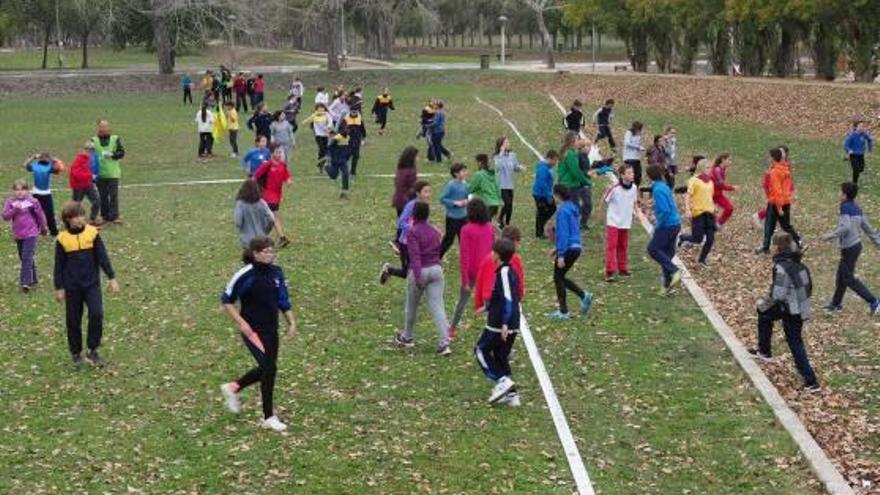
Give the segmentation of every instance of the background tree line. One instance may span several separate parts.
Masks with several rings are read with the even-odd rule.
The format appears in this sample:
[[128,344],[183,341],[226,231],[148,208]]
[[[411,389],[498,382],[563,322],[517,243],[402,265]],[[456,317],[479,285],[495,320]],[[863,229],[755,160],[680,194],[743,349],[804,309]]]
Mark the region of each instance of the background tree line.
[[506,16],[507,46],[542,51],[549,67],[554,65],[554,51],[600,46],[603,34],[623,41],[632,69],[646,72],[653,61],[659,72],[693,73],[700,60],[705,60],[709,74],[727,74],[736,71],[749,76],[768,75],[787,77],[811,70],[817,78],[833,80],[841,69],[853,71],[857,80],[869,81],[877,77],[880,40],[880,0],[871,0],[0,0],[0,44],[9,45],[31,44],[43,47],[43,67],[51,66],[48,49],[59,42],[83,48],[83,67],[88,65],[87,47],[96,45],[122,47],[139,44],[156,53],[160,72],[173,73],[175,53],[199,48],[212,39],[273,48],[294,48],[327,53],[328,68],[337,69],[342,53],[391,61],[401,51],[417,50],[422,46],[464,49],[499,45],[500,15]]

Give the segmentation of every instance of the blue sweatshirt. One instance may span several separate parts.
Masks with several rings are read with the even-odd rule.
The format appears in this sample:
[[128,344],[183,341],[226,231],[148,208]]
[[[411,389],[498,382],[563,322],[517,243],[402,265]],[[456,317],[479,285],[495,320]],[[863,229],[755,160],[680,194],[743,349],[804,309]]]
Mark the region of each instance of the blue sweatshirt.
[[671,228],[680,226],[681,222],[677,207],[669,187],[664,181],[655,181],[652,186],[653,204],[656,221],[655,228]]
[[567,251],[574,250],[581,250],[582,246],[580,228],[580,214],[578,206],[573,201],[565,201],[558,209],[556,213],[556,246],[557,256],[563,257]]
[[432,134],[436,134],[445,133],[445,129],[446,117],[444,111],[439,111],[435,113],[435,114],[431,122],[428,126]]
[[467,216],[466,207],[455,206],[454,202],[467,199],[469,193],[467,184],[463,181],[453,179],[446,184],[442,192],[440,199],[446,210],[446,217],[456,219],[463,219]]
[[242,159],[242,165],[245,171],[251,176],[255,173],[258,167],[265,161],[269,160],[271,154],[268,148],[254,148],[246,153]]
[[536,166],[535,178],[532,191],[533,197],[538,198],[542,198],[547,201],[553,202],[553,194],[552,190],[554,185],[554,175],[552,169],[546,160],[541,160]]
[[866,130],[865,132],[854,130],[847,135],[843,143],[844,149],[847,154],[862,155],[873,151],[873,138]]
[[51,161],[44,161],[34,160],[26,166],[27,170],[33,174],[34,188],[33,186],[32,194],[43,195],[51,194],[51,174],[56,174],[59,172]]

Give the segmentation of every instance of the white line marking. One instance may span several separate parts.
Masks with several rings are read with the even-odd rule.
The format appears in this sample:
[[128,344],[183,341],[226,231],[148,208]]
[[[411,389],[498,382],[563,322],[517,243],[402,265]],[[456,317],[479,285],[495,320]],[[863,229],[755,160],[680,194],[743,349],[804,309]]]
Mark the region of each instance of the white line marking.
[[[520,333],[549,409],[573,477],[580,495],[596,495],[582,458],[570,429],[551,380],[547,372],[523,311],[521,311]],[[497,108],[479,98],[475,97],[478,102],[496,112],[501,118],[515,133],[522,143],[528,147],[540,160],[544,157],[525,139],[513,123]]]
[[[828,492],[833,495],[855,495],[854,491],[799,419],[795,412],[790,408],[776,388],[769,380],[718,312],[706,294],[689,272],[677,255],[673,261],[683,272],[682,280],[692,297],[734,356],[738,363],[754,384],[771,408],[778,419],[796,443],[816,475],[825,485]],[[643,227],[650,236],[653,232],[653,227],[639,207],[635,209]],[[560,111],[565,115],[565,109],[551,93],[550,98]]]

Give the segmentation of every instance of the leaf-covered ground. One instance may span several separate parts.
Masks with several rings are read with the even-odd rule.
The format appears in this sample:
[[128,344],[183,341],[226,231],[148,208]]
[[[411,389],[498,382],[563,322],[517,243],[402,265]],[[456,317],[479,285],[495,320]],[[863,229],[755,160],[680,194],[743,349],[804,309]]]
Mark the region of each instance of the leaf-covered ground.
[[[231,324],[218,310],[218,294],[240,262],[230,216],[236,184],[122,189],[122,213],[127,224],[103,231],[124,289],[118,295],[106,294],[105,371],[69,371],[62,310],[50,297],[51,243],[40,242],[41,289],[27,296],[16,291],[17,262],[8,227],[0,231],[0,358],[7,365],[0,379],[0,425],[0,493],[571,493],[575,488],[524,349],[518,346],[513,369],[525,400],[521,409],[490,408],[483,403],[489,387],[474,365],[471,352],[481,321],[469,314],[450,358],[436,358],[428,313],[421,314],[418,346],[408,353],[391,349],[387,341],[402,319],[403,287],[397,279],[384,288],[375,283],[379,265],[390,258],[385,242],[393,230],[389,179],[363,176],[354,181],[351,201],[339,201],[335,184],[313,174],[314,144],[308,131],[300,133],[292,167],[295,181],[282,208],[294,242],[278,259],[288,273],[301,336],[282,343],[276,406],[291,428],[284,436],[258,430],[259,400],[255,389],[245,392],[245,411],[237,418],[225,412],[216,387],[252,365]],[[634,278],[615,286],[602,283],[602,230],[594,227],[586,236],[587,251],[573,275],[598,296],[592,315],[559,325],[544,318],[554,302],[547,246],[527,236],[522,248],[528,279],[525,309],[594,484],[600,493],[814,494],[822,491],[792,444],[689,297],[656,298],[657,268],[645,256],[646,235],[636,229],[631,250]],[[240,169],[230,158],[197,163],[193,107],[179,107],[177,93],[111,94],[13,99],[4,101],[2,184],[21,176],[20,160],[34,150],[49,149],[69,159],[98,115],[109,117],[127,146],[124,184],[240,177]],[[489,150],[495,138],[508,130],[472,99],[477,94],[514,111],[527,136],[542,148],[557,144],[557,120],[541,98],[480,89],[456,75],[352,73],[320,83],[392,83],[397,107],[388,136],[371,136],[361,166],[361,174],[391,174],[400,149],[414,142],[418,111],[427,95],[445,98],[450,113],[449,146],[463,160]],[[710,149],[755,146],[755,130],[682,123],[682,138]],[[519,176],[514,221],[528,234],[532,225],[531,172]],[[447,306],[451,311],[457,289],[457,249],[446,262]],[[438,192],[447,167],[420,163]],[[285,81],[270,77],[272,103]],[[517,142],[513,147],[528,165],[534,161]],[[434,199],[432,218],[442,224],[442,210]],[[819,357],[819,371],[837,386]],[[58,204],[70,193],[56,190]]]
[[[740,189],[729,195],[738,209],[717,239],[708,270],[691,270],[727,322],[747,344],[756,345],[756,315],[753,304],[769,288],[770,258],[757,256],[752,251],[761,244],[762,232],[752,225],[751,217],[765,201],[760,186],[769,147],[788,143],[792,151],[796,189],[793,223],[810,247],[806,258],[816,281],[814,300],[815,317],[804,327],[809,354],[825,387],[821,395],[802,397],[795,391],[801,384],[779,328],[774,343],[776,363],[762,366],[825,450],[860,493],[880,493],[880,389],[877,384],[877,373],[880,368],[880,348],[876,337],[880,324],[867,314],[867,305],[850,292],[845,299],[845,313],[830,319],[819,310],[831,299],[838,256],[836,244],[819,241],[819,236],[836,227],[837,200],[840,183],[851,178],[848,162],[843,161],[837,138],[817,139],[782,131],[759,118],[748,125],[729,122],[757,118],[752,109],[761,99],[741,100],[755,95],[733,94],[726,100],[716,93],[696,95],[685,88],[704,84],[680,79],[658,79],[660,92],[675,80],[684,85],[671,97],[667,92],[667,105],[680,102],[676,114],[632,108],[627,105],[640,107],[656,100],[633,96],[629,79],[621,78],[624,87],[597,94],[604,83],[588,77],[581,86],[548,84],[544,92],[501,106],[508,115],[529,115],[517,122],[548,144],[557,138],[552,126],[560,120],[557,108],[548,105],[547,91],[552,92],[563,101],[589,94],[589,109],[598,98],[614,97],[625,106],[618,110],[616,136],[621,142],[625,125],[636,119],[646,122],[648,137],[670,125],[677,128],[682,163],[696,153],[712,156],[723,151],[733,153],[733,164],[728,179]],[[814,95],[838,90],[815,85],[768,83],[764,88],[763,104],[782,114],[786,104],[805,87],[807,92],[796,108],[820,108],[828,103]],[[876,224],[879,212],[877,162],[869,158],[868,174],[862,176],[859,202]],[[857,272],[871,287],[878,288],[877,251],[866,238],[866,247]],[[713,118],[713,104],[702,107],[688,104],[696,99],[713,99],[715,107],[727,108],[734,99],[746,107],[725,121]],[[684,262],[695,269],[698,248],[683,253]],[[748,88],[758,83],[718,80],[718,84]],[[836,135],[818,123],[814,133]],[[828,115],[829,121],[839,117],[836,113]]]

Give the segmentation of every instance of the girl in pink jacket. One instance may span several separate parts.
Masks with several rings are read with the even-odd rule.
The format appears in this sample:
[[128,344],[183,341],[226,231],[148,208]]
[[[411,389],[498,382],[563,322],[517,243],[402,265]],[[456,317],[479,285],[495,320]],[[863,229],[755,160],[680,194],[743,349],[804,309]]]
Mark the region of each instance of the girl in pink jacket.
[[48,233],[47,222],[42,208],[39,202],[30,195],[28,186],[26,182],[20,180],[13,182],[13,194],[5,201],[2,213],[2,218],[11,223],[13,235],[15,239],[21,264],[20,273],[20,284],[22,291],[27,292],[34,288],[37,283],[37,273],[34,259],[37,243],[37,237]]
[[460,265],[461,283],[459,299],[448,331],[449,339],[454,338],[457,326],[461,319],[471,293],[477,280],[480,265],[484,258],[491,252],[494,241],[495,231],[490,221],[488,209],[484,202],[478,198],[472,198],[467,205],[467,222],[460,231]]

